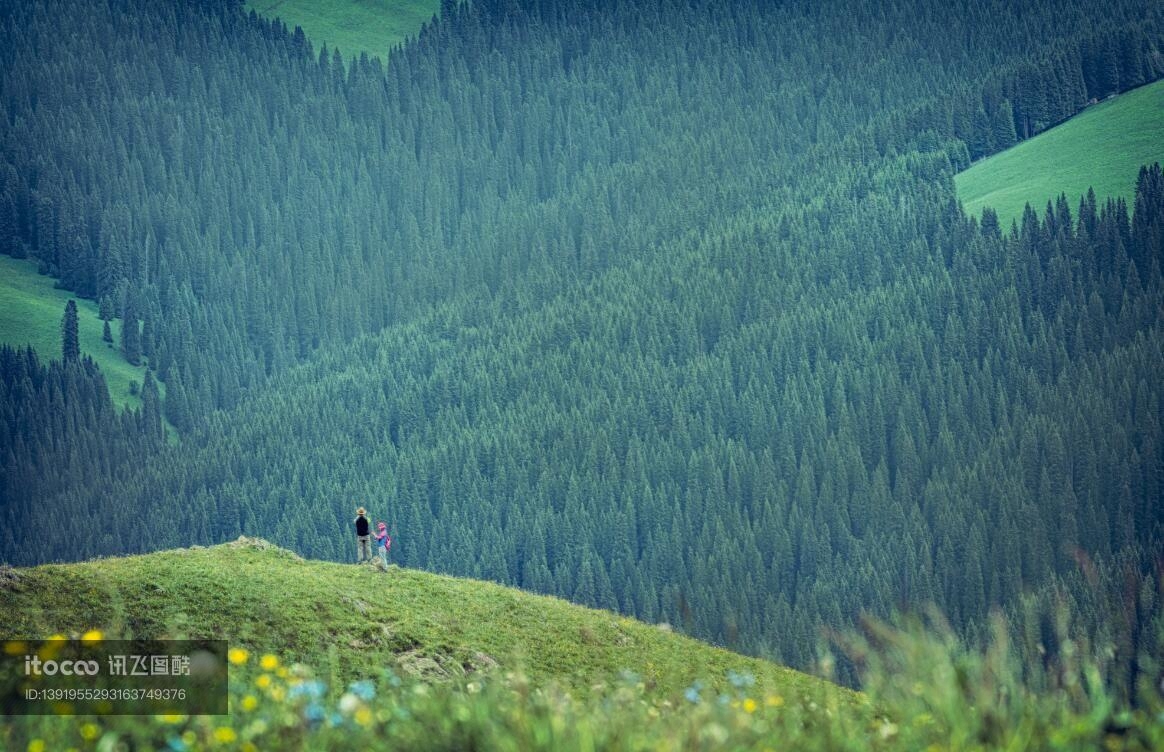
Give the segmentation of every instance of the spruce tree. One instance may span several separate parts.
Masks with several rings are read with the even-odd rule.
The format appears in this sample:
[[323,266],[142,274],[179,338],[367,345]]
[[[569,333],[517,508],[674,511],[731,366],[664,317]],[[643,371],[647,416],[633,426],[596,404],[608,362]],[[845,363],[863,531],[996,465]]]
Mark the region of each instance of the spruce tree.
[[1004,99],[995,110],[993,121],[993,136],[994,148],[1001,151],[1013,146],[1017,141],[1017,134],[1015,128],[1013,109],[1009,100]]
[[127,362],[135,366],[140,364],[141,356],[141,343],[137,317],[132,305],[127,305],[122,323],[122,348]]
[[75,300],[70,299],[66,305],[61,324],[62,340],[62,350],[63,360],[67,362],[78,359],[80,354],[77,307]]

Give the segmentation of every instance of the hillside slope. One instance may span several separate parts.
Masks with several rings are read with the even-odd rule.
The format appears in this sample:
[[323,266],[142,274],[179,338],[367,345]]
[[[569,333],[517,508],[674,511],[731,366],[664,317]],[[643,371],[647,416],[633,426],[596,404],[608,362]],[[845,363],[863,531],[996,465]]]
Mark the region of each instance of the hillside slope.
[[1003,227],[1008,228],[1012,220],[1020,221],[1024,205],[1029,202],[1040,215],[1048,202],[1064,192],[1072,209],[1078,206],[1079,198],[1092,187],[1100,203],[1107,198],[1122,198],[1130,203],[1134,195],[1137,174],[1141,165],[1164,160],[1164,81],[1157,81],[1094,106],[1058,126],[1005,151],[982,160],[955,176],[955,185],[967,213],[978,216],[986,205],[994,208]]
[[1122,750],[1160,749],[1163,728],[1142,713],[1120,713],[1100,686],[1080,681],[1093,667],[1089,650],[1081,643],[1081,661],[1058,668],[1073,692],[1046,692],[1037,668],[1029,677],[1011,660],[1005,638],[984,657],[966,653],[939,635],[872,627],[875,643],[850,642],[871,669],[871,696],[862,696],[767,662],[742,657],[639,622],[490,584],[400,569],[311,562],[259,539],[241,539],[228,545],[0,572],[0,632],[7,637],[77,636],[99,625],[104,637],[153,636],[223,637],[230,642],[229,715],[17,716],[0,725],[0,749],[62,749],[514,749],[547,750],[735,749],[910,750],[933,748],[1096,748],[1118,728]]
[[[1144,0],[1102,6],[1069,0],[1023,9],[973,3],[942,10],[915,0],[890,9],[812,3],[464,2],[385,65],[338,66],[281,26],[237,13],[237,3],[128,2],[131,13],[48,0],[13,14],[1,85],[14,129],[2,133],[11,181],[0,214],[19,217],[17,239],[77,290],[132,290],[123,305],[146,322],[182,447],[114,457],[104,481],[15,490],[0,502],[0,557],[23,565],[268,534],[315,558],[346,559],[349,541],[338,535],[357,500],[399,524],[402,564],[510,584],[637,616],[802,668],[813,664],[819,629],[933,601],[967,632],[1032,588],[1077,568],[1076,551],[1111,562],[1130,548],[1158,548],[1160,467],[1161,278],[1154,215],[1098,207],[1080,224],[1060,215],[1014,240],[961,216],[949,175],[986,147],[977,120],[1025,135],[1077,112],[1088,101],[1164,74],[1151,53],[1164,38],[1164,10]],[[88,205],[111,239],[87,257],[61,233]],[[121,120],[142,136],[123,158]],[[205,123],[177,141],[170,123]],[[94,107],[94,78],[111,93]]]
[[[134,366],[127,362],[118,345],[105,343],[102,339],[103,323],[99,317],[97,304],[54,286],[54,279],[36,273],[35,263],[0,254],[0,343],[21,347],[31,344],[44,361],[61,358],[61,320],[68,299],[77,299],[81,351],[96,361],[105,377],[112,400],[121,407],[140,408],[142,403],[139,394],[130,391],[130,384],[141,385],[147,366]],[[115,342],[120,343],[122,321],[116,320],[111,323]],[[164,384],[159,383],[159,388],[164,397]]]
[[[125,483],[98,489],[67,523],[39,508],[29,530],[62,523],[75,545],[61,556],[82,557],[90,528],[116,529],[129,546],[209,543],[267,530],[315,558],[346,559],[349,543],[336,535],[356,498],[399,525],[401,561],[408,566],[498,581],[683,627],[693,634],[798,666],[810,665],[820,622],[842,629],[860,612],[884,615],[892,603],[936,603],[964,628],[1072,566],[1070,544],[1099,560],[1160,538],[1153,505],[1132,486],[1118,504],[1109,502],[1112,478],[1152,478],[1159,425],[1135,405],[1156,405],[1159,273],[1128,287],[1128,306],[1080,305],[1125,288],[1100,284],[1099,271],[1118,281],[1153,265],[1157,252],[1147,233],[1164,211],[1156,169],[1129,238],[1135,262],[1111,269],[1120,218],[1108,210],[1081,223],[1090,236],[1036,229],[1060,240],[1029,254],[1029,241],[956,225],[948,232],[973,236],[975,256],[960,255],[951,271],[935,250],[882,267],[888,283],[862,286],[839,279],[823,290],[790,244],[773,243],[761,254],[754,239],[779,233],[759,222],[726,229],[723,251],[698,243],[672,246],[671,265],[615,270],[546,306],[441,317],[391,329],[282,375],[271,390],[213,421]],[[142,527],[143,509],[166,515],[176,527],[160,530]],[[699,309],[711,292],[750,311]],[[1074,276],[1062,276],[1068,254],[1082,261]]]
[[757,689],[797,696],[834,692],[855,700],[856,694],[766,661],[741,656],[632,619],[493,584],[392,567],[386,573],[367,566],[309,561],[255,538],[218,546],[172,550],[148,555],[12,570],[0,592],[0,635],[36,639],[54,634],[77,635],[98,627],[109,637],[154,637],[225,638],[234,646],[270,652],[317,667],[329,666],[333,674],[347,680],[374,675],[383,668],[425,679],[447,679],[493,668],[520,669],[538,684],[554,680],[579,691],[614,679],[624,670],[632,670],[663,695],[676,695],[698,679],[710,687],[725,683],[728,671],[755,676]]
[[330,0],[324,3],[317,0],[248,0],[246,6],[267,17],[280,19],[291,28],[300,26],[317,49],[325,45],[332,49],[338,48],[346,57],[358,56],[362,53],[383,58],[392,47],[417,34],[423,24],[429,21],[439,9],[439,3],[434,0]]

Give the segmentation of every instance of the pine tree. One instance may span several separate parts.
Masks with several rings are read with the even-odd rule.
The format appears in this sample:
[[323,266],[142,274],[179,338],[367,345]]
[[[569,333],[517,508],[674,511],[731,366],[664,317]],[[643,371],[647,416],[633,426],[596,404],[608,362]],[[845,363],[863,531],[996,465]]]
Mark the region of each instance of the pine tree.
[[162,407],[157,385],[151,370],[147,370],[143,379],[142,394],[143,407],[141,412],[143,431],[150,440],[160,444],[164,437],[164,429],[162,421]]
[[140,332],[136,315],[132,305],[127,304],[122,321],[122,349],[127,362],[135,366],[141,363],[141,349]]
[[993,138],[995,150],[1005,150],[1017,142],[1013,109],[1009,100],[1004,99],[995,110],[993,120]]
[[80,354],[77,307],[75,300],[70,299],[66,305],[61,324],[62,340],[62,350],[63,360],[67,362],[78,359]]

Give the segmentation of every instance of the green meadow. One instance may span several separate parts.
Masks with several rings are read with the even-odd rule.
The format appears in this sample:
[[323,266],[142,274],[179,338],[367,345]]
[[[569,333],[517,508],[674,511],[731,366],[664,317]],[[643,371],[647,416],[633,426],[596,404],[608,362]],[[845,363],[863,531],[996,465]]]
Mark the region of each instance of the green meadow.
[[[273,750],[460,749],[537,750],[734,750],[1159,749],[1164,740],[1158,697],[1152,693],[1141,710],[1119,711],[1096,678],[1086,645],[1079,645],[1079,660],[1054,669],[1062,691],[1039,691],[1046,677],[1015,662],[1000,631],[987,653],[968,652],[939,628],[873,626],[869,638],[846,638],[846,651],[869,669],[864,695],[769,662],[732,653],[633,619],[489,583],[397,568],[309,561],[261,540],[241,538],[231,544],[28,569],[0,568],[0,632],[5,656],[17,656],[35,643],[45,656],[62,639],[211,638],[229,642],[228,715],[198,716],[175,712],[146,715],[15,716],[0,728],[0,748],[40,751],[63,749]],[[21,679],[8,662],[0,680],[4,692],[14,691]]]
[[390,48],[418,32],[422,24],[430,20],[439,10],[439,0],[247,0],[246,6],[265,16],[282,19],[290,29],[300,25],[317,51],[324,43],[331,49],[338,47],[346,58],[363,52],[383,58]]
[[1010,149],[980,161],[955,177],[957,192],[968,214],[978,215],[986,205],[995,209],[1004,228],[1021,217],[1024,206],[1028,202],[1041,214],[1048,201],[1065,192],[1073,211],[1078,205],[1079,199],[1092,186],[1100,203],[1107,197],[1121,197],[1131,202],[1140,165],[1164,161],[1164,81],[1159,81],[1095,105],[1067,121]]
[[709,687],[726,691],[728,671],[752,675],[757,692],[778,692],[788,697],[832,695],[845,704],[857,704],[858,695],[827,682],[760,659],[739,655],[630,618],[483,581],[457,578],[410,569],[305,560],[258,538],[243,538],[228,544],[17,570],[17,587],[0,587],[0,635],[38,638],[101,629],[109,638],[178,637],[225,639],[252,652],[278,652],[283,660],[328,668],[338,681],[351,681],[386,668],[427,681],[443,681],[498,669],[520,670],[536,683],[560,682],[572,691],[585,693],[595,684],[613,680],[624,668],[636,671],[662,694],[678,695],[697,678]]
[[[21,347],[31,344],[41,358],[47,360],[61,358],[61,321],[67,301],[74,298],[77,302],[81,351],[95,360],[104,375],[114,402],[123,407],[140,408],[141,399],[129,391],[131,383],[141,384],[145,371],[145,366],[134,367],[126,361],[117,346],[120,341],[120,320],[110,322],[116,344],[110,345],[102,340],[103,325],[95,302],[75,297],[71,292],[55,288],[53,278],[38,274],[34,262],[0,255],[0,343]],[[164,386],[159,381],[159,389],[164,395]]]

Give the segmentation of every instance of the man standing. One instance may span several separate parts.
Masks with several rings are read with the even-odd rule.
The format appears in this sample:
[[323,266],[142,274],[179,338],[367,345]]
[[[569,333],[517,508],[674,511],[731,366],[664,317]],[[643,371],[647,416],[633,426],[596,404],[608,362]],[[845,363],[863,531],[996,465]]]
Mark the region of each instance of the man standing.
[[357,516],[354,521],[355,523],[357,539],[357,563],[361,563],[365,561],[371,561],[370,540],[370,523],[366,516],[366,511],[362,506],[356,510]]

